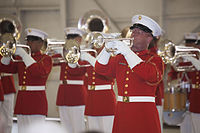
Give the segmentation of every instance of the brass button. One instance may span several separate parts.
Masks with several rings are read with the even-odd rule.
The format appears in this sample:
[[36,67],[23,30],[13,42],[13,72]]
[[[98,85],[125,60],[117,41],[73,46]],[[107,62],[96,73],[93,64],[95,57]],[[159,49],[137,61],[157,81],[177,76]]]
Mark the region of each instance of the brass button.
[[64,76],[65,79],[67,79],[67,76]]
[[68,69],[67,65],[65,68],[66,69]]
[[93,86],[95,83],[96,82],[92,82]]
[[125,84],[125,87],[128,87],[128,84]]
[[95,72],[92,72],[93,75],[95,75]]
[[196,74],[199,74],[199,72],[196,72]]
[[25,84],[27,82],[24,81],[21,83]]
[[199,79],[199,76],[197,76],[196,79]]
[[126,78],[126,81],[130,80],[128,79],[130,78]]
[[198,80],[196,83],[197,84],[199,84]]
[[67,71],[63,72],[66,74],[67,74]]
[[92,78],[93,79],[95,79],[94,75]]
[[124,94],[128,94],[128,91],[125,91]]
[[25,74],[28,72],[24,71],[24,75]]
[[129,71],[126,71],[126,74],[129,74]]
[[23,76],[23,79],[26,79],[26,76]]

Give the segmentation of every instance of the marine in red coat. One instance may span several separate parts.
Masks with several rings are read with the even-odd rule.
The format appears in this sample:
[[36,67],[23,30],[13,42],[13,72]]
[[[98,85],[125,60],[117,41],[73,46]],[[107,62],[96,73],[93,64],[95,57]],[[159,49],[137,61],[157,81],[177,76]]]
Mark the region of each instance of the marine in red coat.
[[47,79],[52,67],[52,62],[51,57],[47,55],[41,54],[40,50],[42,46],[47,35],[46,33],[37,29],[28,28],[27,30],[26,28],[27,38],[27,44],[30,46],[31,50],[31,55],[27,54],[27,52],[23,49],[19,47],[17,49],[15,53],[21,61],[19,62],[14,62],[10,61],[9,57],[3,57],[1,60],[2,63],[0,67],[3,72],[10,73],[18,73],[18,77],[19,83],[20,88],[18,92],[16,102],[15,109],[14,113],[17,115],[18,119],[18,125],[19,133],[24,132],[25,132],[25,127],[31,125],[34,121],[39,120],[43,121],[46,119],[44,119],[47,114],[47,108],[48,110],[47,103],[46,93],[45,91],[46,87],[45,87]]
[[[61,121],[62,126],[66,129],[66,132],[73,133],[83,132],[86,130],[84,114],[85,109],[86,89],[84,83],[84,78],[85,74],[82,70],[83,68],[78,67],[74,69],[74,72],[70,72],[72,71],[68,65],[67,61],[63,61],[65,62],[56,62],[53,64],[57,66],[59,65],[61,69],[60,74],[60,84],[58,90],[56,103],[59,109],[59,113]],[[77,43],[81,43],[82,39],[82,35],[85,33],[83,31],[75,27],[68,27],[64,29],[64,30],[66,37],[66,44],[68,40],[73,40],[77,42]],[[64,58],[60,55],[62,54],[63,51],[59,51],[58,53],[62,53],[61,54],[54,55],[53,58],[55,58],[55,62],[57,58]]]
[[[162,78],[163,74],[163,65],[161,58],[147,50],[148,47],[153,38],[161,35],[161,28],[155,21],[148,17],[143,15],[137,15],[132,18],[133,25],[131,28],[132,32],[131,37],[134,38],[133,45],[131,48],[124,43],[120,41],[107,42],[105,49],[100,53],[99,57],[95,66],[95,70],[99,73],[111,77],[115,77],[117,82],[118,92],[117,106],[115,114],[113,133],[131,133],[135,132],[142,133],[159,133],[161,132],[159,119],[158,114],[156,107],[155,100],[155,94],[157,85],[159,84]],[[105,50],[108,48],[117,49],[115,54],[119,54],[116,57],[110,58],[110,54]]]

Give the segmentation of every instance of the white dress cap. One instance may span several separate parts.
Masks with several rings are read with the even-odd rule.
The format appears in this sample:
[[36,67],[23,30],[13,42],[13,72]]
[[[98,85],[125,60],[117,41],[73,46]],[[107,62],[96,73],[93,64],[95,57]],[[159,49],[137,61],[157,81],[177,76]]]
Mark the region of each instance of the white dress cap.
[[25,31],[28,37],[29,36],[34,36],[39,37],[43,40],[47,39],[48,35],[46,32],[36,29],[32,28],[28,28],[26,29],[25,30]]
[[184,34],[184,38],[185,40],[189,39],[193,40],[197,40],[199,35],[197,34],[199,33],[186,33]]
[[75,27],[68,27],[64,29],[65,35],[72,34],[77,34],[81,36],[85,34],[85,33],[87,33],[82,30]]
[[161,36],[162,34],[162,30],[158,23],[156,22],[152,19],[146,16],[142,15],[136,15],[132,17],[132,22],[133,26],[135,24],[141,24],[147,27],[151,30],[152,30],[152,35],[155,37]]

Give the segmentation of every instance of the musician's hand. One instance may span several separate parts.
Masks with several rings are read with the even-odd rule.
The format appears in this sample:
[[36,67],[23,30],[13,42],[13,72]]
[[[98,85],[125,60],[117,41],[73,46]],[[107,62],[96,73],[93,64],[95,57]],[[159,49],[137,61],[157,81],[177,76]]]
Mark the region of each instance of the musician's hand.
[[71,68],[76,68],[77,66],[77,64],[76,63],[72,64],[73,63],[68,63],[68,66]]
[[109,41],[105,43],[105,46],[106,50],[111,49],[113,49],[115,44],[115,42],[113,41]]
[[81,52],[81,56],[80,59],[83,60],[87,61],[94,67],[96,60],[93,56],[86,52]]
[[27,54],[25,50],[23,48],[19,47],[17,47],[15,52],[14,55],[17,55],[22,57]]
[[197,70],[200,70],[200,60],[197,59],[193,57],[187,56],[181,57],[184,59],[186,59],[186,60],[191,62]]
[[9,56],[5,57],[5,56],[1,58],[1,63],[5,65],[11,64],[10,63],[11,58]]
[[91,56],[89,53],[85,52],[81,52],[80,56],[81,54],[80,59],[80,60],[84,60],[87,61],[89,59],[87,58]]
[[15,55],[20,55],[18,56],[22,57],[22,59],[24,63],[26,66],[27,67],[28,67],[34,63],[36,63],[36,62],[23,48],[19,47],[16,49],[14,56]]
[[125,56],[129,53],[131,52],[131,50],[128,45],[124,42],[120,41],[114,41],[114,42],[113,46],[114,44],[114,49],[118,49],[117,50],[115,53],[115,54],[119,54],[119,53]]

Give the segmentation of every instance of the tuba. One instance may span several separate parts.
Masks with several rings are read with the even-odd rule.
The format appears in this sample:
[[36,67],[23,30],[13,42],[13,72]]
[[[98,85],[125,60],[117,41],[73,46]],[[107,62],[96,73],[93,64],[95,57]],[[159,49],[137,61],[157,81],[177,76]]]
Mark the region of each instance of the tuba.
[[0,17],[0,55],[3,56],[10,56],[13,61],[17,62],[20,60],[14,60],[13,56],[15,53],[17,47],[21,47],[26,49],[29,54],[31,53],[30,51],[30,47],[26,45],[18,44],[17,40],[18,41],[20,37],[21,28],[21,24],[17,17],[11,16],[4,16]]
[[91,10],[87,12],[79,19],[78,24],[78,28],[83,30],[84,31],[88,33],[95,31],[106,33],[107,33],[109,29],[108,24],[108,19],[103,13],[98,10]]
[[[87,44],[87,45],[91,45],[90,40],[91,42],[92,36],[91,36],[92,34],[90,33],[94,32],[98,32],[107,33],[109,30],[108,19],[101,11],[97,10],[91,10],[87,12],[79,19],[78,24],[78,28],[81,29],[87,33],[84,37],[86,39],[84,39]],[[94,46],[86,46],[89,47],[96,47]]]
[[184,61],[182,57],[192,57],[199,58],[200,49],[192,47],[184,46],[176,46],[175,44],[168,40],[164,40],[164,43],[159,46],[163,46],[158,50],[158,55],[160,55],[165,63],[168,64],[168,63],[172,65],[176,71],[193,71],[195,70],[193,65],[190,64],[190,65],[179,66],[179,63],[183,63]]

